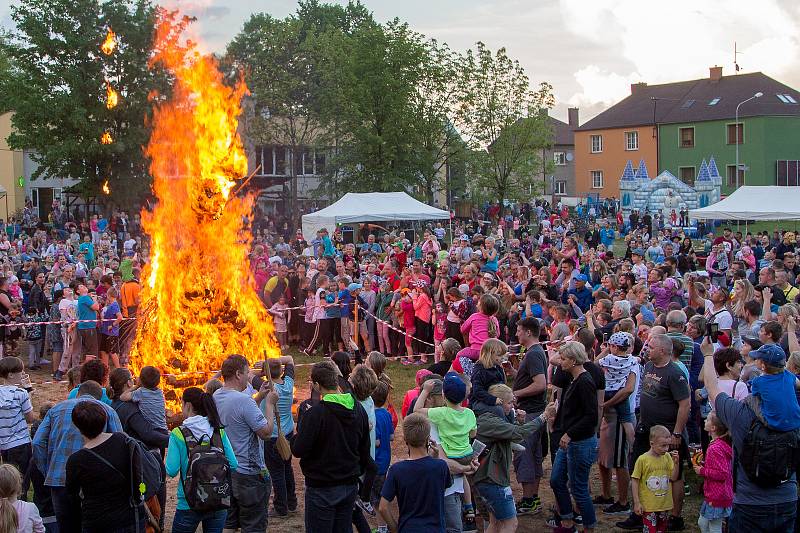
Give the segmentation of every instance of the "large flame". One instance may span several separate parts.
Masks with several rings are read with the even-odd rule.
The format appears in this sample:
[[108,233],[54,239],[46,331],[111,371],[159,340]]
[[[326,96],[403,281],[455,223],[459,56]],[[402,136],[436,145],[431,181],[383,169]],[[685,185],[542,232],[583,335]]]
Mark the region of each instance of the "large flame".
[[105,39],[101,46],[102,51],[105,55],[110,56],[115,50],[117,46],[116,35],[111,28],[109,28]]
[[168,406],[177,409],[179,388],[191,385],[202,385],[229,354],[240,353],[252,362],[263,358],[280,356],[280,350],[274,338],[272,320],[257,295],[248,260],[252,235],[243,222],[251,213],[253,197],[241,198],[231,194],[232,188],[247,172],[247,160],[237,131],[241,98],[248,92],[242,81],[233,88],[224,85],[215,59],[198,54],[191,43],[184,44],[181,35],[189,19],[178,21],[175,14],[161,11],[156,33],[155,55],[150,64],[161,63],[175,78],[172,99],[154,110],[152,137],[146,151],[150,159],[157,203],[152,212],[142,212],[143,226],[151,241],[151,259],[143,274],[142,305],[137,333],[132,352],[131,365],[135,371],[145,365],[154,365],[164,373]]
[[110,110],[114,108],[118,105],[119,95],[117,91],[113,89],[113,88],[108,80],[106,80],[106,107]]

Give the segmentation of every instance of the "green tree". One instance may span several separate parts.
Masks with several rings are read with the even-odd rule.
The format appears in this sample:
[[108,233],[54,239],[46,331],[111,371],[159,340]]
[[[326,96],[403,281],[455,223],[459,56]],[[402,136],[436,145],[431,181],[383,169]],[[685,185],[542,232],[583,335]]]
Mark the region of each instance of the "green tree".
[[[86,197],[98,194],[103,183],[109,181],[111,196],[100,199],[128,205],[146,194],[150,187],[147,161],[141,148],[150,138],[146,123],[152,109],[148,97],[155,91],[163,93],[168,90],[167,78],[162,72],[148,69],[156,12],[148,0],[122,0],[102,3],[98,0],[22,0],[11,11],[16,28],[2,48],[14,67],[9,76],[0,77],[0,89],[14,113],[13,123],[15,130],[7,141],[16,149],[30,149],[39,167],[33,178],[45,175],[79,180],[78,188]],[[109,27],[117,33],[118,48],[110,57],[99,50]],[[119,94],[119,104],[112,109],[106,109],[106,79]],[[115,141],[107,146],[98,141],[107,130]]]
[[518,61],[509,58],[504,47],[493,53],[483,43],[478,42],[475,49],[467,52],[462,79],[465,87],[465,96],[458,113],[462,123],[462,132],[473,151],[470,163],[471,170],[476,176],[476,196],[482,195],[500,202],[502,208],[504,200],[529,198],[532,190],[541,188],[541,181],[535,180],[542,172],[541,150],[552,144],[552,131],[545,112],[555,104],[551,85],[543,81],[535,91],[531,89],[529,79]]

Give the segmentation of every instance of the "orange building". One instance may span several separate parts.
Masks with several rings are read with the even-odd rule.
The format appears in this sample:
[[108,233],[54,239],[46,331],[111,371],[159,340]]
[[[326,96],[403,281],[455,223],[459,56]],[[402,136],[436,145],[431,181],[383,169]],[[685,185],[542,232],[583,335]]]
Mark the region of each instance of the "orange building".
[[670,84],[648,86],[644,83],[631,84],[631,95],[587,122],[575,130],[575,167],[576,191],[578,195],[597,194],[601,198],[619,198],[619,181],[627,161],[631,160],[635,169],[643,159],[650,176],[658,175],[658,124],[663,116],[676,104],[676,96],[693,82],[679,82]]

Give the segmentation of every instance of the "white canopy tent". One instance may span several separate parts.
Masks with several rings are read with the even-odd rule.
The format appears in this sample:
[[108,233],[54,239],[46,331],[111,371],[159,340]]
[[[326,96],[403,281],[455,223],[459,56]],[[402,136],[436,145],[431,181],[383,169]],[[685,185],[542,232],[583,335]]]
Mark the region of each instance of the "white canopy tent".
[[709,206],[688,211],[690,218],[714,220],[754,220],[759,221],[782,220],[800,220],[800,187],[782,186],[742,186],[729,196],[718,202]]
[[364,222],[450,220],[450,212],[432,207],[417,200],[404,192],[392,192],[386,193],[374,192],[372,193],[348,193],[331,205],[319,211],[302,216],[302,228],[304,237],[309,241],[313,239],[317,231],[325,227],[332,233],[337,224],[343,224]]

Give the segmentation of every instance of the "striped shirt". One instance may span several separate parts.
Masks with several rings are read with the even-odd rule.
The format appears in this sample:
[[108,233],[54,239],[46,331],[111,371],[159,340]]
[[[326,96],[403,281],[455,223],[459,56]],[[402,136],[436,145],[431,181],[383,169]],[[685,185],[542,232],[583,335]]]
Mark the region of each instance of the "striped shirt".
[[33,410],[29,394],[25,389],[11,385],[0,385],[0,450],[4,451],[31,442],[30,433],[24,416]]

